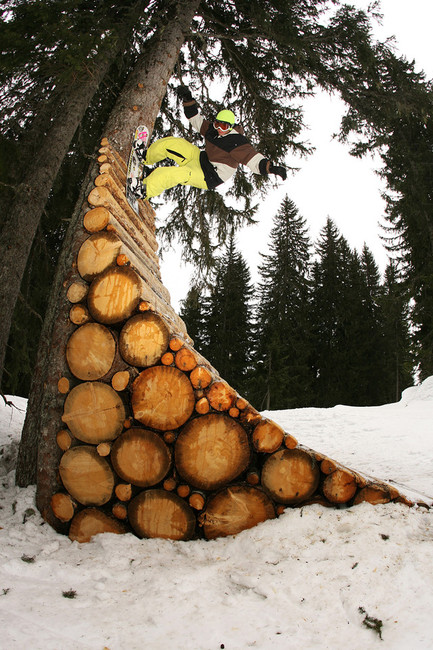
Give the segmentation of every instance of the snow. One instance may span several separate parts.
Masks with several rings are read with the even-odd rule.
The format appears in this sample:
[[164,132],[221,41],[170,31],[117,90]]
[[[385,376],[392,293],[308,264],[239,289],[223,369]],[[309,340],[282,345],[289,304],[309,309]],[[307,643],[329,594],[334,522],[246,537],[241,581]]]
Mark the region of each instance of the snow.
[[[433,510],[394,504],[372,506],[366,503],[346,509],[326,509],[318,505],[288,510],[280,517],[235,536],[211,541],[174,542],[165,540],[140,540],[132,535],[101,534],[85,545],[58,534],[44,523],[36,509],[34,488],[17,488],[14,483],[14,461],[26,405],[25,399],[12,397],[19,410],[3,405],[0,413],[0,649],[40,650],[143,650],[207,650],[272,649],[309,650],[313,648],[352,649],[433,649]],[[320,451],[354,469],[406,485],[408,493],[433,495],[433,376],[420,385],[406,391],[399,403],[367,408],[340,406],[329,409],[297,409],[266,413],[289,430],[304,445]]]

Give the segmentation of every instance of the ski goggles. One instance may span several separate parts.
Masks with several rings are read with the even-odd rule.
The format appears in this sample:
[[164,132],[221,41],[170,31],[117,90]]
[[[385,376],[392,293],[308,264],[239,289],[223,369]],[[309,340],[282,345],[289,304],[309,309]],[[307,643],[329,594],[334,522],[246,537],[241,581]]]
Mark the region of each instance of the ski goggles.
[[216,120],[214,122],[214,128],[222,135],[223,135],[229,132],[233,129],[233,125],[227,122]]

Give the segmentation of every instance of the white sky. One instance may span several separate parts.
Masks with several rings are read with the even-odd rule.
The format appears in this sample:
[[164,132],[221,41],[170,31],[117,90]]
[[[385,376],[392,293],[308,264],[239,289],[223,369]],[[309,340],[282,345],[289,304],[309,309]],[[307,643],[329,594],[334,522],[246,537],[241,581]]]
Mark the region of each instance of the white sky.
[[[380,161],[369,158],[358,160],[350,156],[347,147],[332,139],[332,134],[338,131],[339,124],[344,108],[340,99],[321,94],[306,104],[305,123],[310,128],[304,135],[316,149],[315,153],[307,159],[288,158],[286,163],[301,169],[294,176],[289,175],[287,180],[276,189],[269,193],[257,215],[258,224],[241,230],[238,235],[238,247],[249,264],[253,282],[258,281],[257,266],[260,261],[260,253],[268,253],[269,234],[274,216],[286,194],[294,201],[300,213],[306,220],[311,239],[315,242],[329,215],[352,248],[356,248],[360,252],[365,242],[372,251],[382,273],[387,263],[387,254],[380,239],[382,232],[379,224],[384,222],[384,203],[380,195],[384,186],[375,172]],[[433,78],[433,50],[431,33],[433,21],[433,0],[381,0],[383,23],[375,27],[375,34],[379,40],[395,35],[397,52],[416,62],[416,69],[425,71],[427,78]],[[192,268],[180,262],[178,250],[164,255],[164,261],[161,266],[164,284],[170,292],[174,308],[178,309],[179,301],[186,296],[192,275]],[[370,0],[351,0],[350,4],[366,10]]]

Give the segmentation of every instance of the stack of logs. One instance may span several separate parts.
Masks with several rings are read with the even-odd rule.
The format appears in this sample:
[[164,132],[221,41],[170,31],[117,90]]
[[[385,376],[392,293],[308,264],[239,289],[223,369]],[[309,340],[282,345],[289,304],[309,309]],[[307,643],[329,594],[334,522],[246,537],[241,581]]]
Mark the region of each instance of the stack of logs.
[[406,500],[390,485],[366,478],[301,445],[277,424],[265,418],[220,378],[216,370],[194,350],[183,323],[170,306],[170,296],[161,281],[151,206],[140,203],[140,215],[136,215],[124,198],[125,164],[104,138],[99,158],[100,172],[90,193],[83,224],[87,235],[78,252],[75,269],[76,280],[65,287],[70,305],[69,318],[75,328],[65,344],[66,372],[59,378],[58,389],[64,397],[63,411],[59,415],[56,442],[59,451],[58,484],[50,499],[51,515],[66,526],[70,538],[83,543],[99,532],[123,533],[132,530],[137,536],[189,540],[203,535],[206,539],[235,534],[282,513],[285,508],[315,503],[335,506]]

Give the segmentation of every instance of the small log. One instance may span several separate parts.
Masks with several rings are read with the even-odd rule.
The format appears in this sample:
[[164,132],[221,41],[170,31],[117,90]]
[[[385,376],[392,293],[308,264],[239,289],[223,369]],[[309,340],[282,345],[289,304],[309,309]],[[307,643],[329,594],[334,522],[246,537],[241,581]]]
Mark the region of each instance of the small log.
[[110,213],[106,208],[102,207],[98,207],[92,209],[85,214],[83,221],[84,228],[90,233],[94,233],[98,232],[102,230],[108,225],[110,218]]
[[204,534],[207,539],[235,535],[242,531],[250,528],[266,520],[275,518],[275,510],[271,500],[264,492],[254,487],[237,485],[226,488],[208,500],[205,512],[201,515],[199,520],[203,526]]
[[129,483],[120,483],[116,485],[115,490],[115,494],[117,498],[121,501],[129,501],[132,497],[133,493],[133,489],[131,484]]
[[252,469],[248,471],[246,479],[249,484],[254,486],[259,484],[260,482],[260,475],[257,469]]
[[297,447],[298,443],[297,439],[293,436],[290,434],[285,433],[284,442],[285,447],[289,449],[294,449]]
[[189,486],[185,484],[182,484],[177,487],[177,493],[180,497],[185,498],[189,496],[191,491],[190,487]]
[[238,397],[236,401],[236,407],[240,410],[242,411],[243,410],[248,406],[248,404],[247,400],[241,397]]
[[111,444],[107,442],[103,442],[99,444],[98,444],[96,448],[98,454],[103,457],[109,456],[111,451]]
[[357,505],[363,502],[367,502],[373,505],[384,504],[388,503],[391,500],[389,492],[385,486],[367,486],[362,488],[355,497],[353,504]]
[[56,435],[56,441],[59,448],[63,451],[67,451],[72,445],[73,439],[69,431],[65,429],[61,429]]
[[115,439],[121,433],[125,417],[125,409],[122,401],[118,394],[109,385],[99,382],[87,382],[78,385],[71,390],[65,401],[62,419],[76,438],[86,443],[97,444]]
[[70,388],[70,382],[68,378],[66,377],[61,377],[58,381],[57,388],[58,386],[58,391],[62,394],[66,394],[69,392]]
[[156,538],[162,538],[185,541],[194,537],[196,521],[194,513],[190,506],[181,498],[172,492],[157,489],[153,489],[142,492],[130,502],[128,510],[129,521],[134,530],[139,537]]
[[130,381],[131,374],[127,369],[123,371],[119,371],[115,373],[111,379],[111,384],[114,390],[120,392],[126,389]]
[[321,470],[324,474],[329,475],[336,471],[338,467],[337,463],[333,460],[328,458],[324,458],[321,462],[320,464],[320,468]]
[[190,506],[195,510],[199,511],[203,510],[204,507],[206,502],[206,498],[204,494],[200,492],[193,492],[189,497],[188,501]]
[[238,418],[240,413],[239,409],[237,407],[233,407],[229,409],[228,413],[230,417],[234,418]]
[[193,413],[195,402],[194,393],[189,379],[182,371],[170,366],[154,366],[142,371],[132,385],[132,394],[131,403],[135,418],[144,425],[163,431],[176,429],[184,424]]
[[93,234],[84,241],[79,250],[77,258],[77,268],[80,275],[85,281],[91,281],[98,275],[110,266],[114,265],[117,257],[122,246],[122,242],[116,234],[112,232],[103,231]]
[[149,310],[152,310],[152,306],[151,305],[148,301],[143,300],[139,302],[138,310],[141,312],[145,312]]
[[138,305],[141,295],[141,280],[135,271],[128,267],[112,267],[105,271],[93,281],[90,287],[88,295],[88,306],[90,313],[95,320],[105,324],[116,324],[130,317]]
[[57,493],[52,496],[51,501],[51,507],[54,514],[56,518],[62,522],[66,522],[70,521],[73,517],[75,513],[77,506],[76,502],[73,500],[69,494],[61,493]]
[[201,397],[196,403],[195,408],[196,412],[202,415],[206,414],[208,413],[210,409],[210,405],[208,399],[205,397]]
[[89,287],[86,283],[82,282],[73,282],[69,287],[67,291],[67,299],[72,303],[79,303],[85,299],[89,291]]
[[170,348],[173,352],[177,352],[184,345],[184,341],[181,339],[177,337],[172,337],[169,343]]
[[170,450],[163,440],[154,432],[139,428],[133,427],[122,434],[113,445],[111,453],[111,460],[114,470],[124,481],[140,487],[148,487],[153,486],[162,481],[169,471],[171,464],[171,454]]
[[169,366],[173,364],[174,362],[174,356],[172,352],[167,352],[163,354],[161,358],[161,363],[164,365]]
[[238,477],[248,466],[250,459],[250,449],[246,432],[238,422],[223,414],[209,414],[189,421],[178,436],[175,445],[175,462],[177,470],[186,482],[194,487],[205,490],[212,490],[221,487]]
[[98,323],[91,322],[83,325],[75,330],[69,339],[66,348],[66,358],[69,368],[74,376],[84,381],[95,380],[99,379],[108,373],[114,361],[116,350],[116,343],[109,329]]
[[152,312],[148,311],[149,312],[139,313],[128,320],[123,327],[119,339],[119,346],[120,354],[127,363],[133,366],[146,367],[156,364],[160,359],[168,345],[169,333],[164,322],[159,316]]
[[76,325],[82,325],[90,321],[90,315],[88,310],[86,306],[80,303],[77,303],[72,306],[69,313],[69,317],[72,323]]
[[274,500],[280,503],[296,505],[312,496],[318,487],[320,474],[319,468],[314,458],[305,451],[298,449],[284,449],[274,453],[264,463],[261,477],[262,485]]
[[128,509],[126,504],[118,502],[113,504],[112,509],[112,513],[115,518],[122,520],[126,520],[128,516]]
[[236,400],[236,393],[225,381],[215,381],[207,391],[207,397],[212,408],[218,411],[226,411],[230,409]]
[[252,440],[255,450],[262,453],[274,453],[281,445],[284,438],[284,431],[280,426],[271,420],[265,419],[258,423],[253,432]]
[[194,369],[197,365],[197,360],[194,352],[187,347],[183,347],[176,353],[175,358],[175,363],[176,367],[185,372],[188,372]]
[[166,431],[163,436],[164,440],[167,444],[173,444],[175,441],[177,436],[176,432],[172,431]]
[[86,508],[75,515],[71,523],[69,531],[69,537],[72,541],[76,541],[80,543],[85,543],[90,542],[91,538],[97,534],[106,533],[123,534],[127,532],[123,523],[107,515],[96,508]]
[[116,264],[119,266],[123,266],[127,265],[130,261],[126,254],[122,253],[116,257]]
[[350,473],[342,469],[337,469],[333,472],[325,477],[322,488],[325,498],[333,504],[338,504],[347,503],[355,495],[357,488],[356,478]]
[[109,465],[105,459],[99,456],[95,448],[88,446],[76,446],[64,453],[60,461],[59,470],[60,476],[66,489],[71,495],[75,499],[81,504],[99,506],[105,504],[110,500],[114,486],[114,475]]
[[165,479],[163,483],[163,486],[164,490],[171,491],[175,490],[177,485],[177,484],[176,480],[172,477],[168,477],[170,478]]
[[192,370],[190,376],[190,380],[192,384],[195,389],[203,389],[208,387],[211,383],[213,378],[209,370],[203,366],[199,365]]

